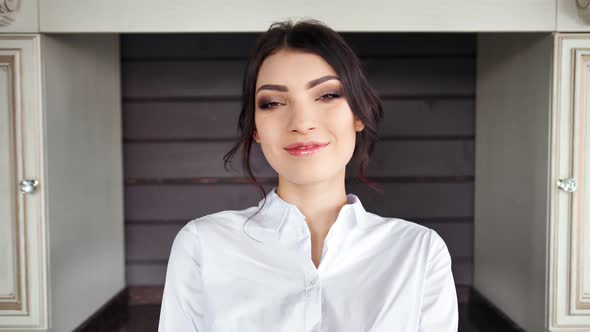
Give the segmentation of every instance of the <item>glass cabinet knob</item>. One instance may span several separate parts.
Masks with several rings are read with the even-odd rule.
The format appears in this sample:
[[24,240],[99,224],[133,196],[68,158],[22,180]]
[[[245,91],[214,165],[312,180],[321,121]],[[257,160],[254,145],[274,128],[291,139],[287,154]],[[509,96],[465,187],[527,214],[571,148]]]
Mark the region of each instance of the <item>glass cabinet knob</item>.
[[19,186],[20,192],[25,194],[35,192],[37,187],[40,183],[36,180],[28,179],[24,179],[19,182]]
[[559,188],[567,192],[574,192],[576,189],[576,183],[574,179],[572,178],[565,178],[567,179],[562,179],[558,180],[557,184]]

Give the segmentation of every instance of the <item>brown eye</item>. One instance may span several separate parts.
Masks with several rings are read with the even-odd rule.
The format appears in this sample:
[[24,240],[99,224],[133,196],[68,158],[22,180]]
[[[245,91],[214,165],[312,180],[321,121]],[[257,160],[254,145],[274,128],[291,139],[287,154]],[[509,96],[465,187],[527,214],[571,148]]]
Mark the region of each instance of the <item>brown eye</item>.
[[259,103],[259,108],[262,109],[268,109],[272,108],[277,105],[281,103],[277,102],[264,102],[260,104]]
[[328,101],[334,99],[339,98],[340,96],[339,94],[335,93],[329,93],[324,95],[320,98],[320,99]]

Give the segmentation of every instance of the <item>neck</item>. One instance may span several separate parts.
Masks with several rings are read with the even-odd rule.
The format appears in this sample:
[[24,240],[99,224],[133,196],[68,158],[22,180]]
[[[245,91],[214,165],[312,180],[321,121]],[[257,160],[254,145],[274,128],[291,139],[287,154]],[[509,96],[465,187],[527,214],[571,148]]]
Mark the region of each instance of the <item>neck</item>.
[[311,232],[325,233],[335,221],[341,209],[347,202],[344,172],[335,177],[326,181],[302,184],[296,184],[285,179],[279,176],[279,182],[276,193],[281,198],[287,202],[296,206],[305,217]]

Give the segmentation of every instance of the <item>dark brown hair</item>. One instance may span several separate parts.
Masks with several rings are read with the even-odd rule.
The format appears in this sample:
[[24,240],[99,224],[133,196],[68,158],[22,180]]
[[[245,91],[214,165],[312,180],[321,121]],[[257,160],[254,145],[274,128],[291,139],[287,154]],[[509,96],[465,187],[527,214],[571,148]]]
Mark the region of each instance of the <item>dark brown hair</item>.
[[242,168],[264,197],[267,195],[264,189],[258,182],[252,170],[250,158],[255,127],[255,90],[259,69],[266,58],[282,49],[294,50],[312,53],[322,57],[335,71],[340,78],[346,98],[352,111],[364,123],[364,129],[356,133],[357,137],[352,159],[360,164],[358,177],[363,182],[374,189],[376,184],[365,178],[365,172],[368,165],[370,156],[378,139],[378,128],[383,116],[383,103],[369,84],[365,76],[363,67],[357,56],[340,35],[320,21],[313,19],[307,19],[294,23],[290,20],[272,23],[267,31],[258,37],[254,48],[247,62],[243,78],[242,93],[242,103],[238,126],[239,139],[229,152],[224,155],[224,167],[227,171],[231,161],[239,148],[243,146],[242,155]]

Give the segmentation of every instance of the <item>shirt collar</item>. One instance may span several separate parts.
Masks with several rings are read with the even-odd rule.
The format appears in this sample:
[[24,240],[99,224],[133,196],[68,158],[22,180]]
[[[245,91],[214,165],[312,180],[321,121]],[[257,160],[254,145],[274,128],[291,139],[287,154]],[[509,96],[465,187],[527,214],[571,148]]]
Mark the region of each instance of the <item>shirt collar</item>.
[[[301,212],[296,206],[283,200],[276,192],[277,187],[275,185],[266,196],[266,204],[262,198],[257,206],[261,209],[257,215],[253,217],[257,225],[267,230],[274,232],[278,232],[285,227],[287,223],[298,225],[304,225],[305,216]],[[366,211],[363,206],[361,200],[355,195],[351,193],[346,195],[348,203],[344,205],[338,215],[340,217],[345,214],[350,217],[345,220],[345,227],[350,228],[356,226],[363,227],[367,227],[367,220]]]

